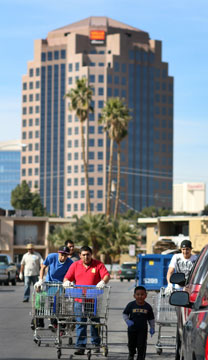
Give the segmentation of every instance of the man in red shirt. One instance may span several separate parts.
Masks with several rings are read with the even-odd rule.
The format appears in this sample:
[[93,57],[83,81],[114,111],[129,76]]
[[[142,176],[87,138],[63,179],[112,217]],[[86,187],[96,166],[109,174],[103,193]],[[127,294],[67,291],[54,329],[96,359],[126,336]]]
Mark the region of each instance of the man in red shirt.
[[[107,270],[103,263],[99,261],[92,258],[92,249],[87,246],[83,246],[80,250],[80,259],[72,264],[66,274],[63,282],[63,286],[67,287],[71,286],[73,282],[77,285],[96,285],[96,287],[100,289],[104,288],[110,279],[110,275]],[[76,345],[77,349],[74,354],[77,355],[84,355],[86,345],[87,341],[87,326],[79,323],[80,322],[86,322],[87,318],[77,317],[76,331],[77,337]],[[96,347],[93,353],[98,353],[100,344],[100,337],[98,333],[98,328],[92,325],[91,328],[91,338],[92,344]],[[75,301],[75,314],[78,314],[82,312],[82,303]],[[99,319],[93,319],[93,321],[99,321]]]

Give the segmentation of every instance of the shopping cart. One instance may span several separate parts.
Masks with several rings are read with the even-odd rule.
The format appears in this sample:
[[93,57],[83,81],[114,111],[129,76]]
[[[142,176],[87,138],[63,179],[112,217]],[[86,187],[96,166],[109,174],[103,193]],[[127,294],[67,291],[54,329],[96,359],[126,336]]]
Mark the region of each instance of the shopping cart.
[[55,321],[56,324],[58,321],[57,315],[58,311],[58,300],[61,293],[63,292],[62,283],[55,283],[49,282],[44,284],[42,287],[34,291],[32,295],[32,319],[31,326],[34,330],[33,338],[34,342],[38,344],[39,347],[41,343],[49,346],[56,346],[57,342],[58,342],[57,338],[57,331],[53,332],[52,333],[51,328],[53,329],[52,323]]
[[[80,324],[87,326],[87,343],[85,348],[87,352],[87,358],[90,359],[93,351],[102,349],[102,354],[107,357],[108,353],[108,335],[107,322],[109,307],[109,303],[110,287],[106,287],[103,289],[99,289],[94,286],[77,285],[75,286],[66,288],[64,292],[59,292],[57,298],[57,310],[58,328],[57,332],[58,336],[57,341],[57,356],[60,360],[63,349],[78,349],[75,345],[75,335],[73,331],[74,326]],[[97,326],[101,342],[99,346],[92,345],[89,340],[90,339],[89,326]],[[64,324],[67,329],[67,335],[61,335],[61,329]],[[64,341],[67,336],[68,341],[64,343]],[[69,359],[73,359],[73,355],[70,355]],[[77,308],[78,302],[80,304],[78,311]],[[77,318],[82,319],[80,322]]]
[[161,288],[159,293],[153,299],[153,305],[155,317],[155,322],[159,325],[157,342],[155,346],[156,347],[156,351],[158,355],[162,354],[163,349],[175,349],[176,347],[176,335],[172,336],[172,331],[169,332],[167,328],[170,327],[175,327],[176,329],[177,321],[177,316],[175,307],[170,305],[169,302],[169,298],[170,297],[165,294],[165,289]]

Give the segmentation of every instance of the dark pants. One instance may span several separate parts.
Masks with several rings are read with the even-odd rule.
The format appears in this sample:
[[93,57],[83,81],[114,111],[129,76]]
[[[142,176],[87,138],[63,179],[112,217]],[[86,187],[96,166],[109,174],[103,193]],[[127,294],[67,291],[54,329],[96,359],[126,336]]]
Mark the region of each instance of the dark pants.
[[134,356],[135,353],[137,348],[137,360],[141,360],[145,359],[146,354],[147,338],[147,330],[145,329],[138,330],[136,331],[132,331],[128,329],[128,343],[129,355]]

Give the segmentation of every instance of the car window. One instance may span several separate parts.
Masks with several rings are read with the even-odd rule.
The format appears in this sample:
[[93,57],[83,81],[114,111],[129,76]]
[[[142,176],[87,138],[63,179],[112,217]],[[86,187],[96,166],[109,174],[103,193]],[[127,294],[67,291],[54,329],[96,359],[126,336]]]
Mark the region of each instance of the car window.
[[202,284],[203,281],[208,271],[208,247],[204,248],[200,254],[194,267],[189,278],[190,279],[189,282],[193,284]]
[[6,264],[8,265],[8,260],[7,256],[2,256],[1,254],[0,259],[0,263],[1,265]]
[[136,263],[132,263],[134,264],[122,264],[122,269],[136,269]]

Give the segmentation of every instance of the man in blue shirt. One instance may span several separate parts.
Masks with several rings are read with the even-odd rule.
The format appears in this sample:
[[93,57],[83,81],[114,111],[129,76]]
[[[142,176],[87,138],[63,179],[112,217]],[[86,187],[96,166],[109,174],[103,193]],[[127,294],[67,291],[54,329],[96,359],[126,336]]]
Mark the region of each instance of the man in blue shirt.
[[[53,253],[49,254],[41,266],[39,277],[39,281],[35,283],[34,287],[36,291],[41,288],[44,283],[44,280],[43,280],[46,268],[48,268],[48,270],[45,281],[48,282],[58,283],[63,282],[64,277],[70,266],[73,262],[68,256],[70,253],[69,248],[66,246],[61,246],[58,251],[58,253]],[[57,323],[56,319],[51,319],[51,324],[48,326],[51,328],[55,328],[57,327]],[[37,326],[40,327],[44,327],[44,322],[42,318],[40,318],[37,322]],[[32,319],[31,328],[33,329],[35,328],[34,323]]]
[[45,273],[45,269],[48,268],[48,272],[46,278],[46,282],[63,282],[64,277],[70,266],[73,262],[68,256],[70,252],[68,247],[66,246],[61,246],[58,251],[58,253],[53,253],[49,254],[41,266],[39,278],[39,281],[35,283],[34,287],[37,288],[41,286],[44,282],[43,278]]

